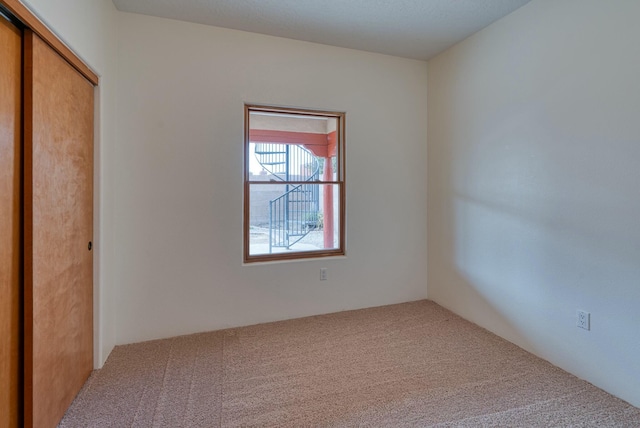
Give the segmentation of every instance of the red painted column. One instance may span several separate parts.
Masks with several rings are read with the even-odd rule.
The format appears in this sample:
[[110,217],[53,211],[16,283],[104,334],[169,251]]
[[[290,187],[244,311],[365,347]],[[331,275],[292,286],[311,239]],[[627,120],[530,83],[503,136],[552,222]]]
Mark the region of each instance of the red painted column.
[[[323,219],[324,235],[324,248],[334,248],[334,221],[333,198],[333,185],[325,185],[323,196],[323,211],[324,215]],[[323,181],[333,181],[333,176],[332,159],[329,157],[324,157],[324,164]]]

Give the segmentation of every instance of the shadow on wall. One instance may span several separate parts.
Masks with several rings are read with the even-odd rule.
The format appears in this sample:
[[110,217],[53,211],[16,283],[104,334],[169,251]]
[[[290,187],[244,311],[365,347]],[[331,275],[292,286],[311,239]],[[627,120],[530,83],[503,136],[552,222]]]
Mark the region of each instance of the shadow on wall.
[[[515,340],[532,351],[544,354],[551,346],[570,354],[571,350],[565,335],[552,333],[560,329],[571,330],[575,323],[575,307],[567,308],[568,302],[577,302],[575,296],[584,295],[584,301],[598,300],[603,290],[597,287],[588,287],[587,284],[611,284],[611,274],[626,276],[629,282],[640,275],[631,251],[623,245],[612,245],[601,238],[598,230],[581,228],[584,222],[566,222],[512,206],[490,202],[466,195],[456,194],[453,206],[454,218],[451,232],[453,247],[449,257],[455,261],[455,279],[466,297],[465,307],[483,306],[477,311],[486,320],[488,310],[491,318],[499,318],[500,322],[492,325],[508,325],[512,331],[496,331],[510,340]],[[622,284],[612,285],[606,289],[607,300],[613,305],[611,314],[633,312],[634,298]],[[611,349],[620,348],[620,338],[602,335],[607,338]],[[625,351],[617,353],[632,366],[636,364]],[[626,343],[637,339],[629,337]],[[559,317],[563,323],[558,327]]]
[[[600,328],[616,331],[605,339],[617,336],[631,344],[638,340],[628,330],[619,328],[640,319],[634,306],[640,301],[640,290],[636,286],[640,273],[640,229],[632,227],[640,209],[640,188],[631,179],[637,170],[632,164],[640,153],[640,147],[626,140],[604,142],[593,136],[574,135],[535,106],[506,114],[499,126],[484,131],[483,137],[471,140],[469,135],[444,135],[452,144],[432,144],[429,156],[439,162],[430,165],[430,205],[440,207],[438,211],[431,210],[430,235],[436,237],[429,253],[430,260],[439,262],[434,277],[439,283],[434,295],[442,294],[444,306],[450,301],[456,312],[477,321],[502,336],[542,355],[553,352],[569,360],[574,345],[588,346],[575,335],[575,309],[581,305],[597,308],[602,318]],[[597,349],[604,360],[609,351]],[[626,361],[628,352],[621,352],[620,359]],[[443,253],[432,258],[435,251]],[[631,361],[628,367],[638,366]]]

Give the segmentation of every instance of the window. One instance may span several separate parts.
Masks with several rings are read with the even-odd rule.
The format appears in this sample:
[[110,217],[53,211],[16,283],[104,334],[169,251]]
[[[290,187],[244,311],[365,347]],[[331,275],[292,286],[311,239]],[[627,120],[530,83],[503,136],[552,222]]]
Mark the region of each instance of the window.
[[345,255],[345,216],[344,113],[245,105],[244,228],[244,261],[251,262]]

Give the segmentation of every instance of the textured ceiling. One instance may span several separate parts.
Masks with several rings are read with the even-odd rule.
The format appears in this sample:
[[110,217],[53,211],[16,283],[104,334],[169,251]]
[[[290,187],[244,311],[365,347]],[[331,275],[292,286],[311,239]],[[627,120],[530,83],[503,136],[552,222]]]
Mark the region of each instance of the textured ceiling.
[[112,0],[119,10],[295,39],[404,57],[426,60],[525,4],[531,0]]

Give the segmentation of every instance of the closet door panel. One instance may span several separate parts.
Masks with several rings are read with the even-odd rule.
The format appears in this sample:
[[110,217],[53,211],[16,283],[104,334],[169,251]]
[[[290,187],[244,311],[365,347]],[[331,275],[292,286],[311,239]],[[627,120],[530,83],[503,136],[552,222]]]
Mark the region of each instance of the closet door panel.
[[0,16],[0,427],[18,427],[19,422],[20,338],[20,325],[21,309],[20,294],[20,196],[21,88],[21,32],[10,23]]
[[93,272],[91,247],[93,218],[93,86],[37,36],[27,30],[25,34],[25,98],[25,367],[25,421],[27,426],[55,427],[91,372],[93,365]]

